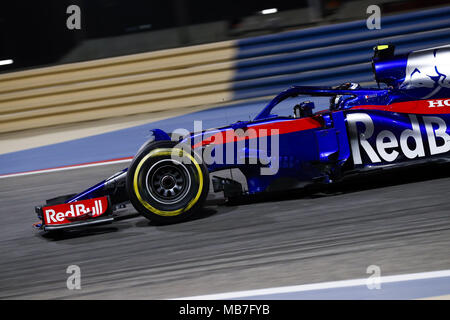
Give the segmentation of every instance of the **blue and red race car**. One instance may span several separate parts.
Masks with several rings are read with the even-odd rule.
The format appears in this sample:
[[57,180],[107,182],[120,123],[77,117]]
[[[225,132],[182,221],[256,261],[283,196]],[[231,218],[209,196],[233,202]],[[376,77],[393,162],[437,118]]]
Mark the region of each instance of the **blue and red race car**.
[[228,178],[212,177],[214,192],[223,192],[226,198],[259,193],[300,188],[312,184],[331,184],[349,175],[384,168],[393,168],[435,161],[450,161],[450,46],[441,47],[412,52],[406,55],[395,55],[393,45],[375,46],[372,64],[378,87],[365,89],[354,83],[348,83],[335,87],[306,87],[294,86],[280,93],[251,121],[240,121],[225,127],[214,129],[167,133],[158,129],[153,130],[153,138],[142,146],[133,159],[129,167],[81,193],[48,200],[46,204],[35,208],[41,222],[37,227],[46,231],[76,228],[115,221],[117,205],[130,202],[138,212],[148,219],[164,223],[187,219],[203,205],[209,191],[210,173],[233,168],[239,169],[246,178],[247,190],[238,182]]

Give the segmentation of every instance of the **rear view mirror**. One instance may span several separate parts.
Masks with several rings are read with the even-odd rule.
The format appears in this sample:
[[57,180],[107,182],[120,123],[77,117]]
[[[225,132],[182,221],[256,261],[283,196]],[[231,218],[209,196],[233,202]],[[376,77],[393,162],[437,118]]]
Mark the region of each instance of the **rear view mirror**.
[[314,103],[310,101],[305,101],[301,103],[296,105],[294,108],[294,114],[295,118],[298,118],[309,117],[313,115],[313,110],[315,107]]

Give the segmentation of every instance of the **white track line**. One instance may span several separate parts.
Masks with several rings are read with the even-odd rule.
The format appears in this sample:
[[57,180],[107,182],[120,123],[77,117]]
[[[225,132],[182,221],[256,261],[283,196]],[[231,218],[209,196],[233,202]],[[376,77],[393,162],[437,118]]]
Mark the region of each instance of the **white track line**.
[[[177,300],[223,300],[241,298],[245,298],[266,295],[270,295],[287,293],[298,292],[349,287],[358,286],[367,286],[368,278],[360,279],[327,282],[303,285],[289,286],[252,290],[232,292],[215,294],[195,296],[174,299]],[[406,281],[450,277],[450,270],[442,270],[440,271],[428,272],[380,277],[380,284],[385,283],[399,282]]]
[[131,162],[132,158],[126,158],[128,159],[123,159],[113,160],[98,162],[66,166],[62,167],[45,169],[32,171],[23,172],[8,174],[0,175],[0,179],[24,176],[37,174],[54,172],[71,170],[91,167],[122,163]]

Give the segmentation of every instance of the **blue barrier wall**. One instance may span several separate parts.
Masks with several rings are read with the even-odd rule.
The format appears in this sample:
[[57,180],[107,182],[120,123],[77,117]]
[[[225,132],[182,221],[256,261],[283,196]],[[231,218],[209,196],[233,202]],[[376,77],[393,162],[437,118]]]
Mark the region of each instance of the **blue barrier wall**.
[[366,25],[366,20],[338,24],[293,31],[273,35],[250,38],[237,41],[238,51],[236,59],[236,71],[232,86],[234,94],[234,99],[243,99],[275,94],[291,85],[335,85],[345,82],[372,82],[373,78],[370,61],[373,53],[372,49],[375,45],[388,43],[396,45],[396,52],[401,53],[441,45],[450,44],[450,6],[441,8],[383,17],[381,21],[381,30],[369,30]]

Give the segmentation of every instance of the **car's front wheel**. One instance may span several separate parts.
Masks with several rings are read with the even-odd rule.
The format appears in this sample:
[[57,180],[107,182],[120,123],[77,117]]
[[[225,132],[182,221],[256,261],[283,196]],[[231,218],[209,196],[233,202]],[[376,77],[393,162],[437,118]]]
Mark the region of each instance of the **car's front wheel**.
[[195,153],[177,147],[174,141],[155,141],[146,145],[134,158],[128,170],[127,177],[127,190],[131,202],[138,212],[150,220],[165,223],[177,222],[188,218],[202,206],[206,198],[209,188],[209,174],[206,167]]

